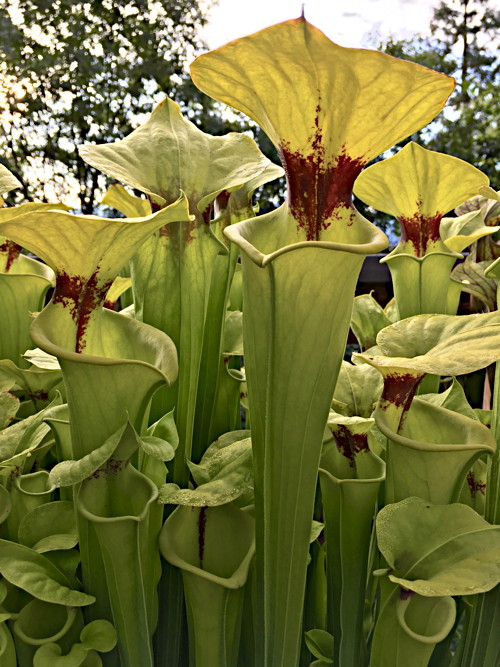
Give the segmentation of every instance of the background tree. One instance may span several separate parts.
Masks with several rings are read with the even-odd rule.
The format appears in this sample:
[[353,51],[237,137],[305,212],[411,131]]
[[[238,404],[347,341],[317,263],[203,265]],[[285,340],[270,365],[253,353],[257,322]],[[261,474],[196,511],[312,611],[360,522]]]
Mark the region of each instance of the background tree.
[[[45,201],[78,196],[82,212],[93,213],[107,180],[78,157],[77,146],[87,142],[108,142],[124,137],[137,126],[165,94],[177,100],[188,117],[207,133],[222,134],[232,130],[251,132],[265,154],[277,163],[276,151],[262,131],[242,115],[226,111],[195,89],[186,72],[186,64],[204,47],[199,36],[213,0],[0,0],[0,156],[0,160],[22,181],[23,189],[12,193],[10,203],[21,197]],[[498,121],[500,109],[499,69],[500,13],[488,3],[494,0],[445,0],[434,11],[430,37],[415,36],[412,40],[389,40],[380,50],[456,76],[458,85],[446,112],[427,129],[411,137],[426,147],[455,155],[472,163],[489,175],[494,187],[500,187],[498,159],[500,144]],[[284,179],[266,185],[257,197],[263,211],[279,203],[284,195]],[[390,232],[392,227],[386,216],[375,214],[358,201],[360,210]]]
[[500,129],[499,125],[500,109],[500,60],[499,56],[500,38],[500,10],[492,7],[488,0],[448,0],[440,3],[434,12],[430,27],[431,37],[416,36],[413,40],[390,40],[382,45],[381,49],[392,55],[410,60],[454,76],[457,80],[457,87],[449,102],[446,110],[435,122],[412,138],[430,149],[447,153],[468,161],[488,175],[493,187],[500,188]]
[[210,6],[209,0],[40,0],[0,0],[0,37],[3,49],[0,53],[0,159],[23,183],[22,194],[26,200],[38,199],[46,201],[77,194],[83,213],[92,213],[98,201],[99,192],[105,185],[103,177],[79,158],[76,147],[86,142],[99,143],[117,140],[129,133],[165,94],[178,100],[193,117],[203,117],[211,127],[221,130],[223,123],[205,99],[186,83],[186,65],[203,46],[198,36]]

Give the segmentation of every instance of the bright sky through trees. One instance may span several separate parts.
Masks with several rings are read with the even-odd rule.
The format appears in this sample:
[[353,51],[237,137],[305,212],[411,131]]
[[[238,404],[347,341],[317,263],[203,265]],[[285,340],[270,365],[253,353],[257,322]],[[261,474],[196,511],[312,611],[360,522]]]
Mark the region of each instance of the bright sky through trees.
[[[322,30],[329,38],[343,46],[354,47],[375,47],[382,39],[392,35],[399,39],[409,37],[417,32],[428,33],[432,9],[438,4],[438,0],[334,0],[305,0],[305,15],[308,20]],[[296,0],[244,0],[219,0],[218,5],[210,11],[211,20],[202,33],[210,48],[215,48],[229,41],[259,30],[275,23],[298,17],[301,12],[302,0]]]

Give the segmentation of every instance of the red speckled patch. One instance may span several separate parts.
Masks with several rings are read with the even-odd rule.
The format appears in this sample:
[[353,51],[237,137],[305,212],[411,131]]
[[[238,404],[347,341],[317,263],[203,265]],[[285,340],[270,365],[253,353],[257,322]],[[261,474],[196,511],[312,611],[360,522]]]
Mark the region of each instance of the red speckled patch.
[[409,599],[410,597],[414,595],[414,591],[409,590],[404,588],[405,587],[400,587],[399,596],[400,594],[400,599],[404,601],[405,600]]
[[212,208],[213,207],[209,206],[203,210],[201,213],[203,220],[204,224],[209,227],[211,220],[211,216]]
[[193,230],[199,226],[198,224],[201,214],[198,212],[197,220],[190,222],[181,221],[176,221],[166,224],[159,229],[159,236],[168,239],[174,252],[181,252],[184,246],[188,245],[193,239]]
[[94,479],[107,478],[111,476],[116,474],[125,468],[128,463],[128,461],[110,458],[105,464],[96,470],[92,474],[88,479]]
[[0,253],[6,253],[7,257],[6,263],[5,272],[9,271],[14,261],[20,254],[22,247],[13,241],[7,240],[0,245]]
[[[406,218],[402,217],[398,219],[401,224],[401,243],[408,242],[413,245],[417,257],[423,257],[429,245],[440,240],[439,228],[442,217],[442,213],[437,213],[433,216],[425,216],[417,211],[411,218]],[[421,202],[417,202],[417,206],[421,206]]]
[[410,373],[402,374],[395,373],[389,375],[384,378],[384,387],[381,398],[380,404],[383,410],[392,405],[402,409],[404,414],[409,408],[414,396],[420,382],[424,376],[423,374],[416,376]]
[[217,196],[215,202],[218,213],[219,212],[226,209],[228,205],[230,196],[230,194],[227,190],[223,190]]
[[349,466],[355,468],[355,455],[361,452],[369,450],[367,434],[354,434],[350,432],[348,428],[342,425],[335,425],[335,431],[332,432],[338,451],[349,460]]
[[290,211],[298,223],[299,228],[305,230],[307,240],[320,240],[321,232],[329,227],[337,209],[352,209],[352,189],[355,180],[365,165],[364,161],[350,157],[344,148],[333,164],[325,164],[325,150],[319,120],[321,109],[318,104],[314,126],[314,130],[311,138],[311,153],[305,154],[298,151],[292,152],[288,143],[284,140],[279,147],[280,158],[286,173]]
[[471,498],[475,498],[478,491],[484,496],[486,492],[486,483],[480,481],[476,481],[474,475],[473,471],[469,471],[467,475],[467,480],[471,497]]
[[213,218],[217,220],[217,225],[220,231],[221,230],[228,226],[230,222],[230,194],[227,190],[223,190],[216,198],[213,204]]
[[[175,249],[180,249],[180,237],[181,231],[184,236],[184,243],[187,244],[192,240],[192,231],[197,225],[197,219],[193,222],[186,222],[182,223],[178,221],[167,223],[158,230],[159,237],[164,237],[169,239]],[[156,203],[149,196],[148,198],[150,202],[152,213],[158,212],[167,206]],[[191,202],[189,202],[190,206],[190,212],[199,218],[202,215],[196,210],[191,212]]]
[[43,390],[38,390],[40,391],[31,392],[27,392],[27,393],[29,397],[36,406],[38,402],[43,402],[45,403],[49,401],[49,396],[47,392]]
[[199,552],[200,568],[203,569],[203,563],[205,543],[206,517],[206,511],[207,507],[205,506],[200,509],[198,520],[198,548]]
[[148,199],[150,203],[152,213],[153,213],[157,212],[163,208],[163,206],[154,201],[153,201],[152,197],[148,195]]
[[103,303],[112,281],[108,281],[100,285],[98,279],[99,266],[88,280],[80,276],[71,276],[62,271],[57,275],[55,291],[53,297],[53,303],[61,303],[64,307],[69,308],[72,317],[77,326],[75,352],[82,352],[86,344],[84,338],[90,317]]
[[17,478],[21,476],[23,470],[23,466],[13,466],[10,471],[9,474],[9,481],[12,482]]
[[385,377],[384,382],[384,387],[381,398],[383,403],[389,403],[399,407],[405,407],[413,398],[419,383],[423,377],[423,375],[416,376],[410,373],[402,374],[393,373]]

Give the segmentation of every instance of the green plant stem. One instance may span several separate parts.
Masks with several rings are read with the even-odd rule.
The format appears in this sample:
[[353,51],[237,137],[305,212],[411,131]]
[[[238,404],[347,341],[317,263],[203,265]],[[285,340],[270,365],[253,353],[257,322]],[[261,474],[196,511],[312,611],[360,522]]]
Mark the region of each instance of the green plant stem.
[[196,400],[196,408],[191,459],[195,462],[199,462],[208,446],[221,434],[231,429],[231,415],[215,415],[220,382],[220,374],[226,371],[221,363],[222,343],[226,305],[239,251],[236,246],[232,245],[227,255],[220,254],[215,259],[207,305],[207,311],[204,331]]
[[417,394],[438,393],[440,385],[440,376],[431,374],[427,374],[422,380],[417,390]]
[[[494,589],[482,595],[478,596],[474,603],[469,624],[463,640],[464,644],[460,667],[496,667],[500,662],[500,635],[498,631],[500,624],[500,585],[497,585]],[[500,452],[499,448],[500,432],[500,363],[496,362],[491,430],[497,441],[497,448],[490,461],[488,474],[485,515],[486,520],[493,524],[498,524],[500,520]]]
[[[162,573],[159,585],[159,612],[158,623],[153,641],[154,645],[154,661],[155,667],[184,667],[188,662],[187,647],[187,633],[186,614],[184,602],[184,593],[182,575],[179,569],[171,565],[162,558]],[[168,509],[172,511],[176,508],[172,506]]]

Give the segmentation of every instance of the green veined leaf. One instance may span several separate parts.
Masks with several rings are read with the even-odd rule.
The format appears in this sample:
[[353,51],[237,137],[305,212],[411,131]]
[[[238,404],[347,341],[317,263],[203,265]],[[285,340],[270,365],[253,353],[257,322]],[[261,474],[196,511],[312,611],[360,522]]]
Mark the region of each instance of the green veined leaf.
[[7,581],[31,594],[35,598],[48,602],[70,606],[85,606],[93,603],[95,598],[82,592],[70,589],[66,577],[44,556],[25,546],[1,539],[0,544],[0,572]]
[[433,505],[419,498],[413,497],[385,507],[377,515],[376,526],[379,549],[389,565],[389,578],[403,587],[425,596],[444,596],[467,595],[489,591],[500,582],[500,526],[492,526],[469,507],[457,503],[449,505]]

